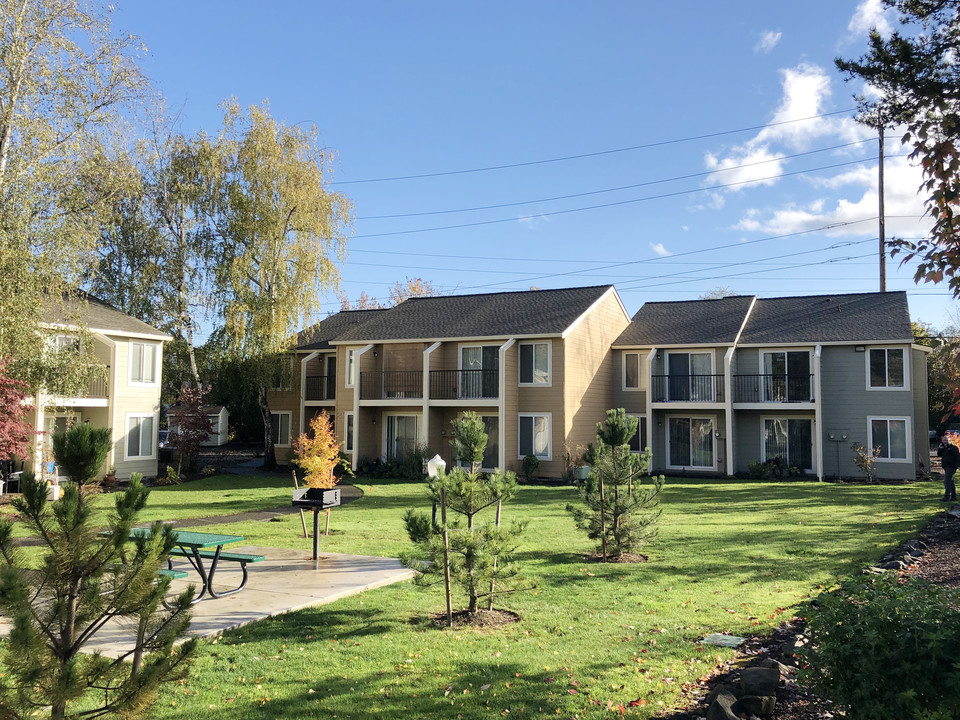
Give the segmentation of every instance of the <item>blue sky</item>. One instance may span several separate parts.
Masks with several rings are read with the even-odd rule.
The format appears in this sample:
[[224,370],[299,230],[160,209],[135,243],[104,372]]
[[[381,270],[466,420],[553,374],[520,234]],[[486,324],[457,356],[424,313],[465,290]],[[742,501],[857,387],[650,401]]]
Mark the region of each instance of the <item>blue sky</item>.
[[[182,130],[217,131],[221,100],[235,96],[244,106],[269,99],[273,116],[288,123],[316,124],[325,146],[337,153],[332,186],[354,200],[355,216],[341,288],[352,299],[363,291],[386,300],[390,285],[421,276],[443,292],[463,293],[615,283],[631,315],[646,301],[691,300],[719,286],[760,297],[878,290],[877,139],[851,119],[857,83],[846,83],[833,67],[833,57],[860,55],[870,26],[888,27],[878,0],[716,3],[584,2],[231,2],[167,0],[163,3],[120,1],[114,21],[117,29],[140,35],[148,49],[142,65],[173,109],[182,107]],[[928,228],[916,192],[920,177],[891,131],[886,168],[887,234],[915,238]],[[908,291],[912,316],[942,327],[952,322],[953,302],[941,287],[913,284],[912,269],[887,260],[887,289]],[[340,305],[332,294],[324,307],[332,312]]]

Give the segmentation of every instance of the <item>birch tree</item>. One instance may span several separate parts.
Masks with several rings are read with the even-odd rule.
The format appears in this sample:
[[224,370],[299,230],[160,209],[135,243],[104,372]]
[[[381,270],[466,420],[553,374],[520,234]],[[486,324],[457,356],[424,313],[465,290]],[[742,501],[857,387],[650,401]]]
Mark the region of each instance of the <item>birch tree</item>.
[[222,309],[228,352],[250,362],[258,390],[258,401],[264,425],[264,466],[275,466],[271,414],[267,392],[276,373],[278,356],[290,349],[296,330],[309,323],[326,292],[335,292],[339,283],[338,261],[345,256],[347,227],[353,209],[348,199],[328,187],[330,154],[319,146],[316,127],[288,126],[272,118],[266,105],[254,106],[245,112],[234,102],[227,103],[223,130],[217,141],[217,159],[207,165],[213,197],[210,220],[219,241],[216,283],[217,301]]

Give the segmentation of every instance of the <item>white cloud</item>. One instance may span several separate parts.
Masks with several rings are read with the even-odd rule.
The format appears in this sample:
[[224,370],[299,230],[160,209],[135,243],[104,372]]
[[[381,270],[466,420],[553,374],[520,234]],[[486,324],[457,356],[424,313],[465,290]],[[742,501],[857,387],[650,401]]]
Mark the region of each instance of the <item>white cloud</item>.
[[759,40],[754,48],[754,53],[762,53],[766,54],[772,51],[779,43],[782,36],[782,32],[764,31],[761,35]]
[[672,253],[667,250],[662,243],[657,243],[655,244],[651,242],[650,247],[654,252],[657,256],[663,257],[670,256]]
[[[802,204],[792,203],[779,208],[764,211],[754,208],[745,212],[733,229],[770,235],[782,235],[812,230],[830,225],[838,226],[825,232],[839,236],[869,236],[877,234],[878,197],[877,188],[877,166],[857,167],[820,182],[819,187],[832,190],[847,188],[850,198],[833,195],[828,198],[821,197]],[[915,237],[928,231],[931,222],[926,218],[919,218],[924,213],[923,200],[917,193],[922,177],[920,169],[910,164],[907,158],[893,158],[888,160],[885,169],[885,194],[886,236]]]
[[541,222],[547,223],[550,222],[550,218],[542,214],[532,215],[522,216],[516,219],[518,222],[530,228],[534,228],[539,226]]
[[890,35],[892,31],[891,15],[892,11],[880,0],[861,0],[848,24],[848,29],[851,34],[859,38],[867,36],[872,29],[876,28],[881,35],[885,37]]
[[709,178],[718,184],[731,185],[730,190],[738,190],[750,185],[773,185],[783,172],[782,153],[771,153],[766,145],[753,148],[741,148],[742,154],[721,159],[708,152],[705,158],[707,169],[715,171]]

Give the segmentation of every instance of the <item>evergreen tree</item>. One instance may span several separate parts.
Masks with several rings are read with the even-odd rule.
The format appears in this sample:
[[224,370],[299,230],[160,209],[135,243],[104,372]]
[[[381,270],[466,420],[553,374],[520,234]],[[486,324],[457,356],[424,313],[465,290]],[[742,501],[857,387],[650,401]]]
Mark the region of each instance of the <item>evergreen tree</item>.
[[652,486],[641,488],[642,478],[646,474],[651,455],[649,449],[639,454],[631,453],[629,443],[638,430],[639,419],[627,416],[625,409],[608,409],[606,420],[597,426],[597,447],[591,454],[592,469],[588,478],[579,483],[579,493],[586,507],[566,506],[579,528],[587,531],[588,537],[600,541],[599,549],[604,562],[615,559],[640,547],[643,542],[656,534],[656,523],[660,516],[659,497],[664,481],[664,476],[652,478]]
[[[520,569],[510,558],[526,524],[516,522],[505,528],[501,523],[501,504],[515,495],[518,489],[515,474],[498,470],[487,475],[478,470],[488,438],[477,413],[463,413],[453,424],[454,439],[452,443],[460,460],[471,463],[471,471],[458,467],[427,481],[430,498],[442,508],[444,519],[448,509],[462,517],[445,525],[434,523],[428,513],[409,509],[403,517],[409,537],[417,545],[416,549],[401,556],[403,564],[417,571],[415,584],[427,586],[445,581],[445,566],[449,566],[450,581],[459,585],[468,597],[467,613],[474,615],[480,611],[480,600],[486,599],[488,609],[492,609],[495,597],[520,589],[514,583]],[[483,510],[497,506],[495,522],[479,523],[477,517]]]
[[[155,699],[159,684],[184,677],[196,640],[174,648],[174,641],[186,633],[190,620],[191,589],[180,595],[167,612],[160,607],[169,589],[169,578],[157,574],[175,544],[175,531],[158,522],[123,553],[124,546],[149,494],[135,473],[125,491],[116,495],[115,512],[103,535],[88,502],[75,484],[67,484],[62,500],[48,504],[46,486],[29,473],[23,473],[23,496],[12,503],[29,529],[40,541],[43,553],[39,570],[29,570],[30,564],[13,541],[13,521],[0,519],[0,611],[14,625],[1,655],[5,671],[0,677],[0,717],[28,717],[48,710],[51,718],[96,717],[106,714],[128,717],[141,716]],[[115,659],[82,651],[107,622],[124,619],[137,630],[129,649]]]
[[97,427],[88,423],[75,423],[63,431],[54,433],[51,438],[54,457],[59,471],[80,487],[96,483],[112,444],[112,428]]

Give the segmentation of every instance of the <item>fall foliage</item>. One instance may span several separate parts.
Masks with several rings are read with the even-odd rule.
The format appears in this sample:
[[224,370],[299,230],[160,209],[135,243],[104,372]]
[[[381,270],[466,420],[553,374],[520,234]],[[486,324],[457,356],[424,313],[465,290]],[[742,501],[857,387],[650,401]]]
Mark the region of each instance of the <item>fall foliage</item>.
[[312,435],[302,434],[294,442],[295,456],[294,462],[304,470],[306,484],[313,488],[332,488],[339,480],[334,474],[334,469],[339,463],[340,443],[336,441],[331,420],[325,409],[313,418],[310,424]]

